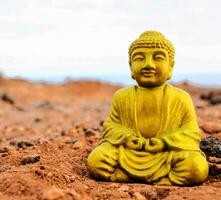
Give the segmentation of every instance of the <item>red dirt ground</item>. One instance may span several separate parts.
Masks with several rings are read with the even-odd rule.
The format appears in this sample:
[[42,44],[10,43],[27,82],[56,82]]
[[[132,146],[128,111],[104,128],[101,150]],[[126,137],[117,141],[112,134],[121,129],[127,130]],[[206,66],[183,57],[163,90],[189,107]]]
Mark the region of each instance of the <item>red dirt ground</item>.
[[[97,144],[101,136],[101,126],[103,121],[107,115],[113,93],[122,86],[111,85],[102,82],[84,81],[70,81],[64,84],[59,84],[33,83],[21,80],[9,80],[2,77],[0,81],[0,164],[0,200],[61,200],[122,199],[153,200],[163,199],[165,200],[198,199],[202,200],[215,199],[221,199],[221,175],[211,176],[208,179],[203,185],[192,187],[175,187],[157,186],[142,184],[125,184],[119,183],[99,182],[92,179],[88,173],[86,167],[86,159],[88,154]],[[193,98],[197,113],[200,127],[204,138],[210,136],[221,138],[221,104],[212,105],[207,99],[201,99],[201,95],[208,97],[212,92],[218,103],[221,89],[203,88],[198,87],[185,83],[178,86],[189,92]]]

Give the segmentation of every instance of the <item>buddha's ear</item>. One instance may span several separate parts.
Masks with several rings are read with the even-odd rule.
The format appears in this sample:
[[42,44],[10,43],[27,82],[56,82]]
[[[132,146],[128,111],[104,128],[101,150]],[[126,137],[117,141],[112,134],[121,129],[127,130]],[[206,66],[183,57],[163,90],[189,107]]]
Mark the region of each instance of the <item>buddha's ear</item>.
[[173,68],[175,63],[175,60],[172,60],[171,63],[171,68]]
[[132,71],[131,74],[131,78],[135,80],[133,73]]
[[128,61],[131,73],[131,78],[134,79],[136,79],[134,77],[132,68],[130,58]]
[[128,63],[131,70],[131,60],[129,58]]
[[170,62],[169,73],[168,71],[168,76],[167,80],[170,80],[172,76],[173,69],[175,62],[174,60]]

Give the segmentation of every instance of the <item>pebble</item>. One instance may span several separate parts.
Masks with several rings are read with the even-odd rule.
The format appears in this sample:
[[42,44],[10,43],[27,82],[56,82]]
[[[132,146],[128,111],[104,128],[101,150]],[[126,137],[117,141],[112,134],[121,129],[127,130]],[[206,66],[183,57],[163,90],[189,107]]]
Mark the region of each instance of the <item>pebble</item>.
[[49,109],[50,110],[54,109],[54,106],[48,101],[43,101],[45,102],[41,102],[34,106],[37,108]]
[[41,122],[41,119],[39,118],[35,118],[34,120],[36,123]]
[[162,187],[163,188],[158,187],[160,188],[156,188],[156,192],[159,198],[159,199],[163,199],[167,197],[168,196],[170,192],[170,188],[166,188]]
[[129,187],[127,185],[123,185],[118,189],[124,192],[127,191],[129,191]]
[[14,139],[12,140],[11,140],[9,144],[13,146],[15,146],[21,148],[29,147],[34,146],[34,143],[32,141],[24,139]]
[[18,111],[25,112],[25,109],[21,107],[17,106],[16,107],[16,108]]
[[50,177],[48,178],[53,177],[54,174],[51,172],[50,171],[47,175],[47,177]]
[[206,133],[215,134],[221,132],[221,125],[219,121],[206,121],[208,122],[203,122],[203,125],[202,123],[201,127]]
[[8,168],[6,166],[2,165],[0,165],[0,173],[5,172]]
[[35,170],[35,174],[39,176],[43,176],[44,174],[45,173],[41,170]]
[[207,92],[209,93],[201,94],[200,97],[202,100],[210,100],[212,98],[213,94],[213,92]]
[[67,134],[65,130],[63,129],[62,128],[61,135],[62,136],[66,136]]
[[215,105],[220,104],[221,102],[221,93],[219,92],[210,92],[206,94],[201,94],[200,98],[204,100],[206,100],[210,102],[210,104]]
[[64,142],[67,144],[74,144],[78,141],[77,140],[73,139],[68,139],[68,140]]
[[203,152],[208,156],[212,156],[216,157],[221,158],[221,139],[212,137],[208,137],[208,138],[203,139],[200,144],[200,147]]
[[1,96],[2,101],[3,101],[12,105],[16,104],[15,103],[13,99],[11,98],[13,97],[11,97],[7,94],[6,93]]
[[24,165],[38,162],[39,160],[40,162],[40,155],[36,154],[37,155],[32,155],[24,156],[21,161],[21,164]]
[[9,148],[5,146],[6,147],[0,147],[0,153],[6,153],[10,151],[10,149]]
[[209,157],[208,160],[211,164],[212,163],[221,164],[221,158],[213,157]]
[[214,175],[221,174],[221,164],[219,164],[209,163],[209,173],[210,175]]
[[86,137],[97,136],[101,135],[100,134],[99,129],[95,128],[84,128],[83,130]]
[[217,96],[215,96],[210,99],[210,103],[213,105],[216,105],[221,103],[221,95]]
[[103,126],[104,122],[104,120],[101,120],[99,123],[100,126]]
[[146,200],[146,197],[139,192],[134,192],[133,197],[135,198],[133,199],[140,200]]

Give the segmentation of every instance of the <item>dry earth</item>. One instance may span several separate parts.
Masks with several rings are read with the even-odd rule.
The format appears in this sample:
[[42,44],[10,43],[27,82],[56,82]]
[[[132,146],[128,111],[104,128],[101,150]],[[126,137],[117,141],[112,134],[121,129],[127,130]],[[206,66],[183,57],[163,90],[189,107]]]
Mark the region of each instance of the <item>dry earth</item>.
[[[210,175],[207,181],[203,185],[192,187],[175,187],[157,186],[142,184],[130,184],[99,182],[92,179],[88,173],[86,167],[86,159],[88,154],[97,144],[101,135],[101,129],[102,123],[107,115],[113,93],[121,86],[111,85],[102,82],[82,81],[70,81],[61,85],[41,83],[33,83],[21,80],[8,80],[1,76],[0,83],[0,186],[0,200],[80,200],[103,199],[123,199],[152,200],[163,199],[167,200],[194,199],[206,200],[211,199],[221,199],[221,161],[218,154],[221,152],[220,145],[216,151],[218,156],[208,157],[210,164]],[[184,89],[190,93],[194,101],[203,138],[212,137],[221,138],[221,89],[202,88],[184,83],[178,86]]]

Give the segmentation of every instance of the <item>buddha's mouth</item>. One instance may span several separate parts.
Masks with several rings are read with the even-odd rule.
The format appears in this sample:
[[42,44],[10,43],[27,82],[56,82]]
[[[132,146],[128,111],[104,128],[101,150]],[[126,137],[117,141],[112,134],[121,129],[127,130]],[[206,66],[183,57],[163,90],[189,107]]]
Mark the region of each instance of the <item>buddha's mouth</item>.
[[155,71],[151,70],[149,70],[143,69],[142,71],[141,69],[141,74],[146,77],[150,77],[155,76]]

